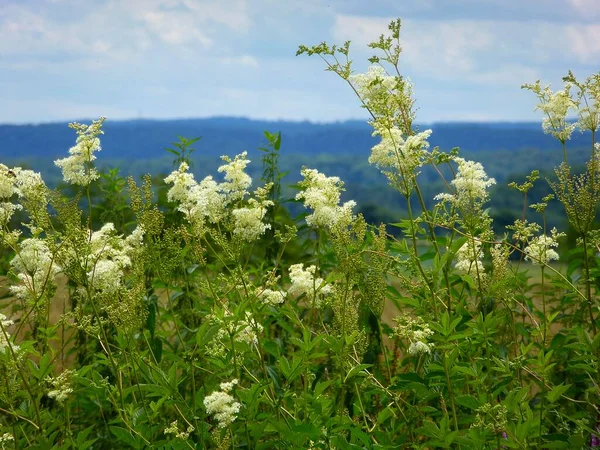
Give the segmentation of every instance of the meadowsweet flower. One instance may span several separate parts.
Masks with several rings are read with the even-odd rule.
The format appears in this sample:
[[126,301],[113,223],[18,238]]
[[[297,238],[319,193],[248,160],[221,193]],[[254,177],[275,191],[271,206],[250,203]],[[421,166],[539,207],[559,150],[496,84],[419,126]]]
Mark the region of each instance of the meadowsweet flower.
[[0,164],[0,199],[9,199],[16,191],[15,183],[16,173],[3,164]]
[[397,80],[394,76],[389,76],[381,65],[374,64],[369,66],[366,73],[360,73],[351,75],[348,80],[356,90],[361,100],[368,106],[372,103],[379,101],[383,98],[389,97],[391,92],[397,87]]
[[167,196],[168,200],[179,203],[178,210],[182,212],[190,223],[201,229],[206,219],[212,223],[217,223],[225,216],[225,200],[221,192],[222,190],[221,186],[213,180],[212,176],[205,177],[200,183],[196,183],[193,174],[186,172],[190,168],[184,161],[177,171],[172,172],[169,176],[164,179],[165,183],[174,185],[169,190]]
[[551,230],[551,236],[543,235],[534,238],[524,250],[525,254],[525,259],[531,261],[536,264],[543,265],[553,260],[559,260],[559,254],[553,249],[559,246],[558,245],[557,239],[566,235],[563,233],[559,233],[555,228]]
[[468,238],[466,242],[460,247],[456,254],[456,259],[455,268],[463,271],[467,273],[472,273],[480,275],[484,274],[484,268],[482,260],[483,258],[482,244],[480,240]]
[[235,379],[230,382],[220,383],[221,391],[216,391],[205,397],[203,402],[208,415],[214,415],[214,416],[218,422],[218,428],[225,428],[234,422],[241,407],[240,403],[235,401],[234,397],[229,393],[238,382],[239,380]]
[[304,269],[303,263],[291,265],[289,268],[289,274],[292,284],[289,289],[289,293],[292,295],[300,295],[305,294],[311,302],[315,297],[316,293],[321,295],[317,299],[317,306],[321,306],[320,298],[331,294],[333,290],[331,285],[325,284],[325,281],[319,277],[315,277],[316,266],[312,265]]
[[299,183],[302,189],[296,196],[296,200],[304,200],[305,207],[313,209],[314,212],[306,217],[306,223],[311,226],[320,227],[333,227],[339,224],[344,225],[349,224],[353,218],[352,211],[357,202],[349,201],[340,206],[338,205],[343,187],[343,182],[337,177],[328,177],[314,169],[310,169],[303,167],[301,173],[305,179]]
[[408,350],[409,354],[414,355],[418,355],[431,353],[431,349],[434,347],[434,343],[428,343],[427,340],[434,333],[429,327],[421,318],[413,318],[404,314],[394,319],[398,325],[393,330],[395,336],[401,339],[407,339],[410,343]]
[[74,372],[71,370],[66,370],[56,377],[52,377],[48,376],[45,380],[52,385],[53,389],[49,390],[47,394],[49,398],[55,399],[58,403],[63,403],[73,391],[70,384],[70,377]]
[[248,207],[233,209],[232,214],[234,221],[234,228],[233,233],[239,236],[246,241],[252,242],[258,239],[266,230],[271,228],[271,224],[266,224],[262,222],[269,206],[273,205],[272,201],[265,200],[260,202],[255,199],[250,199]]
[[196,184],[193,174],[187,172],[189,166],[186,162],[182,162],[177,171],[174,171],[163,180],[167,184],[174,184],[169,190],[167,194],[167,198],[169,202],[175,202],[184,203],[188,201],[189,193],[189,189]]
[[266,304],[275,305],[281,304],[285,301],[286,293],[281,291],[275,291],[267,288],[263,290],[258,295],[262,302]]
[[246,159],[247,153],[245,150],[242,154],[238,155],[237,154],[233,160],[227,156],[222,156],[221,159],[227,163],[219,167],[217,172],[225,172],[224,179],[226,181],[220,184],[221,190],[227,195],[229,202],[234,202],[242,199],[248,193],[247,189],[251,186],[252,180],[250,176],[243,171],[250,162],[250,160]]
[[24,209],[20,204],[14,204],[10,202],[0,202],[0,224],[6,224],[11,219],[15,212]]
[[[416,170],[422,166],[424,157],[429,146],[427,140],[431,134],[432,130],[427,130],[404,139],[404,134],[398,127],[386,128],[375,125],[375,130],[372,136],[381,136],[381,141],[373,147],[369,159],[369,163],[373,164],[380,169],[383,174],[388,178],[393,185],[400,189],[405,195],[410,193],[414,187],[414,177],[417,175]],[[404,179],[403,183],[398,182],[400,178]]]
[[179,430],[178,421],[176,420],[169,425],[169,427],[165,428],[164,433],[166,435],[170,434],[174,434],[176,438],[184,440],[188,439],[190,434],[195,430],[194,426],[190,424],[186,430]]
[[408,350],[409,354],[414,355],[419,355],[427,353],[427,354],[431,353],[431,348],[434,344],[428,344],[424,342],[420,341],[416,341],[411,343]]
[[20,249],[16,256],[10,261],[14,271],[22,284],[10,287],[11,292],[21,299],[33,299],[40,296],[42,292],[41,289],[45,289],[55,276],[61,269],[54,261],[54,257],[44,240],[37,238],[30,238],[22,241],[20,245]]
[[442,193],[435,196],[434,200],[448,201],[466,210],[471,210],[476,206],[485,202],[488,198],[487,188],[497,183],[494,178],[489,178],[480,163],[463,159],[459,157],[453,157],[458,164],[458,169],[455,177],[451,183],[455,189],[455,194]]
[[18,196],[23,199],[42,204],[47,204],[47,198],[48,190],[40,174],[31,170],[24,170],[20,168],[14,168],[15,178],[15,191]]
[[560,91],[552,92],[550,85],[542,87],[538,79],[535,84],[526,84],[521,87],[530,90],[536,94],[540,102],[535,109],[542,111],[545,115],[542,124],[543,131],[557,138],[559,141],[564,142],[569,139],[577,124],[566,121],[569,110],[577,108],[577,103],[572,99],[570,91],[571,87],[571,83],[566,83],[564,89]]
[[115,294],[121,288],[125,270],[132,265],[131,258],[135,251],[140,247],[144,232],[143,228],[136,228],[131,235],[124,239],[121,235],[118,235],[112,223],[105,223],[99,231],[91,232],[89,254],[83,258],[91,288],[109,295]]
[[84,186],[88,185],[93,181],[99,178],[99,174],[92,164],[96,157],[93,153],[101,150],[99,135],[103,134],[102,127],[105,118],[103,117],[95,121],[90,126],[76,123],[69,124],[69,127],[75,129],[78,136],[77,138],[76,145],[69,150],[70,157],[60,159],[55,161],[55,165],[62,169],[64,182]]
[[368,162],[375,165],[379,168],[395,168],[401,176],[413,173],[415,169],[421,166],[423,162],[423,157],[429,147],[427,140],[431,134],[433,130],[426,130],[422,132],[404,139],[402,131],[396,127],[390,129],[378,128],[373,132],[373,136],[381,136],[381,141],[372,148],[371,155]]
[[4,314],[0,313],[0,321],[1,325],[0,336],[0,352],[5,352],[8,348],[12,348],[14,352],[15,351],[19,350],[19,346],[14,344],[10,342],[11,335],[8,333],[7,328],[14,325],[14,321],[7,318]]
[[5,434],[0,435],[0,448],[5,449],[7,445],[13,445],[11,444],[14,440],[14,436],[12,434],[8,433],[3,433]]
[[244,342],[250,345],[256,345],[258,342],[258,336],[263,330],[263,326],[254,319],[249,311],[246,311],[244,319],[237,323],[237,331],[235,335],[235,340],[239,342]]

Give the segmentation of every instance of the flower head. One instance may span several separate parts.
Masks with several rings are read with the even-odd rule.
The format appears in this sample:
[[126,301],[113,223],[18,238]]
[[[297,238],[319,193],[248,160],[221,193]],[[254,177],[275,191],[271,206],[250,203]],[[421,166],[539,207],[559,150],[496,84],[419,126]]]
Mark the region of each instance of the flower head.
[[[304,269],[303,263],[291,265],[289,268],[289,274],[292,284],[289,289],[289,293],[293,295],[300,295],[305,294],[312,301],[318,293],[321,297],[331,294],[333,290],[331,285],[326,284],[324,280],[319,277],[315,277],[316,266],[312,265]],[[317,297],[317,306],[321,305],[320,297]]]
[[559,234],[555,227],[551,232],[551,236],[541,235],[533,239],[524,250],[525,254],[525,259],[531,261],[536,264],[544,265],[553,260],[559,260],[559,254],[553,249],[559,246],[558,245],[557,239],[565,235],[564,233],[560,233]]
[[456,260],[455,268],[466,272],[467,273],[474,273],[480,276],[484,273],[484,268],[482,260],[484,256],[481,247],[482,247],[481,240],[468,238],[466,242],[460,247],[456,254],[457,262]]
[[269,206],[273,205],[272,201],[265,200],[260,202],[255,199],[249,199],[249,207],[237,208],[232,211],[232,215],[235,223],[233,233],[239,236],[246,241],[252,242],[258,239],[266,230],[271,228],[271,224],[266,224],[262,222]]
[[304,200],[305,207],[313,209],[313,213],[306,217],[306,223],[311,226],[320,227],[333,227],[337,225],[346,225],[350,223],[353,217],[352,210],[356,204],[354,201],[349,201],[340,206],[338,205],[343,187],[343,182],[337,177],[328,177],[314,169],[309,169],[304,167],[301,172],[304,178],[299,184],[303,190],[296,195],[296,200]]
[[448,201],[465,210],[473,210],[473,208],[482,205],[488,198],[487,188],[497,183],[494,178],[489,178],[480,163],[463,159],[459,157],[453,157],[458,164],[458,169],[455,177],[451,183],[455,189],[455,194],[450,194],[446,193],[438,194],[434,199],[439,200]]
[[205,397],[203,402],[207,412],[210,415],[214,415],[218,423],[218,428],[225,428],[234,422],[241,407],[241,403],[235,401],[234,397],[229,393],[238,382],[239,380],[235,379],[230,382],[220,383],[221,391],[216,391]]
[[88,185],[93,181],[99,178],[97,170],[93,167],[92,162],[96,159],[94,152],[101,150],[99,135],[103,134],[102,127],[105,118],[103,117],[88,126],[83,124],[73,123],[68,126],[75,129],[78,136],[77,138],[76,145],[69,150],[70,157],[60,159],[55,161],[55,165],[62,169],[64,182],[84,186]]
[[238,155],[237,154],[233,160],[227,156],[223,156],[220,158],[228,164],[218,167],[218,172],[225,172],[224,179],[226,181],[220,184],[221,190],[227,195],[229,202],[234,202],[242,199],[248,193],[247,190],[252,184],[252,178],[244,172],[246,167],[250,162],[250,160],[246,159],[247,153],[245,150],[242,154]]

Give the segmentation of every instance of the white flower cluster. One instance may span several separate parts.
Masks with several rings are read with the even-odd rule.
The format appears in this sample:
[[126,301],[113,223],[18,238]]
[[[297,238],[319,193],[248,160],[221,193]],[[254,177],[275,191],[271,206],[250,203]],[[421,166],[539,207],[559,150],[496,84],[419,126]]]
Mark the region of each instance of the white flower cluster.
[[460,247],[456,254],[456,259],[455,268],[463,271],[467,273],[473,273],[479,276],[484,275],[484,268],[482,260],[483,258],[482,244],[480,240],[468,238],[466,242]]
[[235,340],[239,342],[244,342],[250,345],[258,345],[258,336],[263,330],[263,326],[254,319],[249,311],[246,311],[245,315],[245,319],[237,323],[237,328],[235,336]]
[[171,423],[169,427],[165,428],[164,433],[166,435],[170,434],[174,434],[176,438],[184,440],[188,439],[190,434],[196,429],[191,423],[185,431],[179,430],[178,423],[177,419]]
[[17,167],[10,169],[3,164],[0,164],[0,224],[6,224],[15,212],[23,209],[22,205],[10,202],[11,198],[15,193],[22,200],[28,200],[32,207],[40,211],[46,207],[48,190],[39,173]]
[[[218,183],[210,176],[205,177],[200,183],[196,183],[193,174],[187,172],[189,167],[185,162],[181,164],[178,170],[171,173],[164,181],[168,184],[173,184],[168,193],[168,201],[179,202],[178,210],[184,214],[189,223],[203,234],[205,222],[216,224],[229,217],[226,206],[242,201],[248,193],[247,189],[251,186],[252,180],[244,171],[250,161],[246,159],[247,152],[243,152],[232,160],[226,156],[221,157],[227,164],[220,166],[218,171],[225,173],[224,182]],[[273,202],[265,198],[268,188],[258,188],[255,194],[255,198],[251,198],[245,206],[238,205],[231,212],[231,219],[233,226],[233,233],[246,241],[255,241],[271,226],[262,222],[269,206],[273,206]]]
[[96,157],[93,153],[101,150],[99,135],[103,134],[102,127],[105,118],[103,117],[98,120],[94,121],[89,126],[76,123],[70,124],[70,127],[75,129],[78,135],[76,145],[68,151],[71,156],[54,161],[56,166],[62,169],[63,177],[65,182],[77,185],[86,186],[95,180],[99,178],[99,174],[92,164]]
[[89,243],[89,253],[83,257],[81,262],[85,265],[89,282],[92,288],[105,294],[110,295],[117,293],[122,284],[125,269],[131,266],[131,255],[141,246],[144,232],[143,228],[138,227],[125,239],[117,235],[113,223],[106,223],[100,230],[91,233]]
[[[332,294],[333,290],[332,286],[325,283],[323,279],[319,277],[315,278],[316,266],[312,265],[305,269],[302,263],[289,266],[289,274],[292,284],[289,289],[289,293],[292,295],[300,295],[305,294],[310,301],[317,300],[316,304],[318,308],[323,303],[319,300],[324,296]],[[315,294],[320,294],[320,298],[318,295],[315,299]]]
[[301,173],[304,178],[299,184],[303,190],[296,195],[296,200],[304,200],[305,207],[313,209],[314,212],[306,217],[306,222],[309,226],[320,227],[333,227],[337,225],[347,225],[353,220],[352,211],[357,202],[349,201],[340,206],[338,205],[343,187],[343,182],[337,177],[328,177],[314,169],[310,169],[303,167]]
[[276,291],[267,288],[259,292],[258,296],[264,304],[274,305],[273,306],[283,303],[285,301],[286,293],[281,291]]
[[543,235],[534,238],[524,250],[525,254],[526,254],[525,259],[531,261],[536,264],[544,265],[553,260],[559,260],[559,254],[553,249],[559,246],[558,245],[557,239],[565,235],[564,233],[559,233],[555,228],[551,230],[551,236]]
[[229,382],[220,383],[221,391],[216,391],[205,397],[203,402],[208,415],[214,415],[218,423],[218,428],[224,428],[230,425],[236,418],[241,407],[240,403],[235,401],[234,397],[229,393],[238,382],[237,378]]
[[35,238],[30,238],[23,240],[20,244],[20,248],[15,257],[11,261],[11,266],[22,284],[9,287],[10,291],[20,299],[34,301],[39,298],[48,285],[53,282],[54,277],[61,269],[54,261],[54,256],[43,239]]
[[410,343],[408,350],[409,354],[414,355],[429,354],[434,346],[434,344],[426,342],[428,338],[433,335],[433,331],[429,327],[421,318],[414,318],[404,315],[394,319],[398,324],[394,329],[394,335],[402,339],[407,339]]
[[376,165],[379,169],[391,168],[395,168],[399,175],[406,176],[413,173],[415,169],[422,165],[424,155],[429,147],[427,140],[430,136],[433,130],[426,130],[415,135],[410,136],[405,140],[402,132],[397,126],[390,129],[382,128],[376,128],[372,136],[381,136],[381,142],[375,145],[372,149],[371,155],[368,163]]
[[8,432],[1,435],[0,436],[0,448],[4,449],[8,447],[5,446],[8,445],[14,441],[14,436]]
[[552,93],[550,86],[546,86],[539,94],[542,101],[536,108],[542,111],[546,115],[543,120],[542,127],[546,134],[551,134],[561,141],[565,141],[569,139],[577,124],[567,122],[567,116],[569,109],[576,108],[576,102],[571,98],[570,91],[570,84],[567,83],[564,90]]
[[389,97],[389,94],[397,87],[397,80],[394,76],[389,76],[381,65],[374,64],[369,66],[366,73],[360,73],[351,75],[348,80],[356,90],[361,100],[368,106],[371,102],[380,100],[380,99]]
[[0,313],[0,320],[2,328],[0,331],[0,352],[5,352],[8,348],[12,348],[14,352],[19,350],[19,346],[15,345],[16,344],[10,342],[11,335],[8,333],[7,328],[14,325],[14,321],[8,319],[4,314]]
[[49,390],[48,397],[55,400],[60,403],[63,403],[73,391],[70,385],[70,378],[73,373],[73,370],[66,370],[56,377],[52,377],[48,376],[45,380],[52,385],[53,389]]
[[268,207],[273,205],[273,202],[268,200],[257,201],[256,199],[249,199],[249,207],[238,208],[233,210],[232,214],[234,221],[234,228],[233,233],[239,236],[243,239],[250,242],[257,240],[266,230],[271,228],[271,224],[266,224],[262,222]]
[[186,171],[190,168],[184,161],[180,166],[178,171],[172,172],[169,176],[164,179],[165,183],[174,185],[168,190],[168,200],[179,203],[178,210],[182,212],[191,224],[201,229],[206,219],[212,223],[217,223],[224,217],[225,211],[225,199],[221,193],[222,189],[217,182],[213,180],[212,176],[207,176],[198,184],[194,179],[194,175]]
[[207,346],[206,353],[217,357],[222,357],[226,351],[227,347],[231,345],[230,336],[233,336],[233,341],[238,342],[245,343],[249,345],[256,345],[258,342],[258,335],[262,332],[264,328],[261,324],[257,322],[249,311],[245,311],[245,316],[240,320],[236,320],[230,311],[225,310],[223,317],[215,314],[210,314],[207,318],[220,327],[211,342]]
[[485,202],[488,197],[487,188],[497,183],[494,178],[489,178],[480,163],[463,159],[459,157],[453,157],[458,164],[458,169],[455,177],[451,183],[455,189],[455,194],[442,193],[435,196],[434,200],[448,201],[466,210],[471,209],[477,204]]
[[230,202],[234,202],[243,199],[247,193],[247,189],[251,186],[252,180],[250,176],[246,174],[244,170],[251,160],[246,159],[247,153],[245,150],[242,154],[235,156],[234,160],[232,160],[227,156],[222,156],[221,159],[228,163],[219,167],[217,172],[225,172],[224,176],[225,182],[221,184],[221,190],[226,193]]

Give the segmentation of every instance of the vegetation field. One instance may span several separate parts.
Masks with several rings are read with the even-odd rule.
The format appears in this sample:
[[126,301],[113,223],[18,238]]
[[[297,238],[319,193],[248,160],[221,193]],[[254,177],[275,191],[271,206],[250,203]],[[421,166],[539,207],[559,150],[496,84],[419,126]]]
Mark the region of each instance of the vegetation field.
[[[198,177],[197,138],[181,137],[168,150],[173,163],[168,173],[124,178],[119,168],[101,164],[104,117],[87,124],[71,123],[74,146],[54,163],[62,178],[52,190],[37,171],[0,163],[0,448],[5,449],[206,449],[580,449],[600,446],[599,332],[600,234],[596,225],[600,193],[600,147],[595,138],[600,121],[600,73],[581,80],[569,72],[560,91],[535,83],[522,86],[538,99],[543,131],[558,143],[555,169],[541,173],[533,165],[527,175],[494,179],[470,154],[430,147],[431,129],[417,129],[412,87],[399,71],[401,22],[397,19],[371,47],[375,53],[367,73],[353,72],[349,44],[300,46],[297,54],[321,58],[327,69],[348,84],[370,116],[371,151],[360,173],[376,173],[389,185],[384,197],[378,188],[365,191],[372,203],[368,209],[347,194],[343,180],[316,167],[317,159],[305,158],[291,186],[286,177],[298,161],[284,160],[281,133],[265,132],[260,164],[252,167],[247,152],[224,156],[213,172]],[[570,137],[577,128],[587,141],[571,152]],[[330,159],[331,167],[344,168],[344,158]],[[509,194],[519,202],[503,209]]]

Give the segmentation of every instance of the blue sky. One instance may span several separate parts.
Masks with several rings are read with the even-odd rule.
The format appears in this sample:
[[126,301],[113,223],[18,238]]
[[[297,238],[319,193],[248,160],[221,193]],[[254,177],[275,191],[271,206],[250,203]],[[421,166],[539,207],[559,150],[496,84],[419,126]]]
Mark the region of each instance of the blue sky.
[[327,71],[318,57],[294,56],[299,44],[312,45],[324,40],[330,43],[351,40],[356,71],[365,71],[371,51],[365,45],[384,31],[389,20],[401,17],[403,48],[401,71],[413,81],[420,123],[462,120],[542,120],[533,110],[536,102],[532,93],[520,89],[521,84],[541,79],[559,89],[561,77],[570,69],[581,79],[600,70],[600,0],[159,0],[0,0],[0,123],[49,122],[106,116],[110,119],[200,117],[223,115],[270,119],[310,120],[322,122],[367,117],[346,84]]

